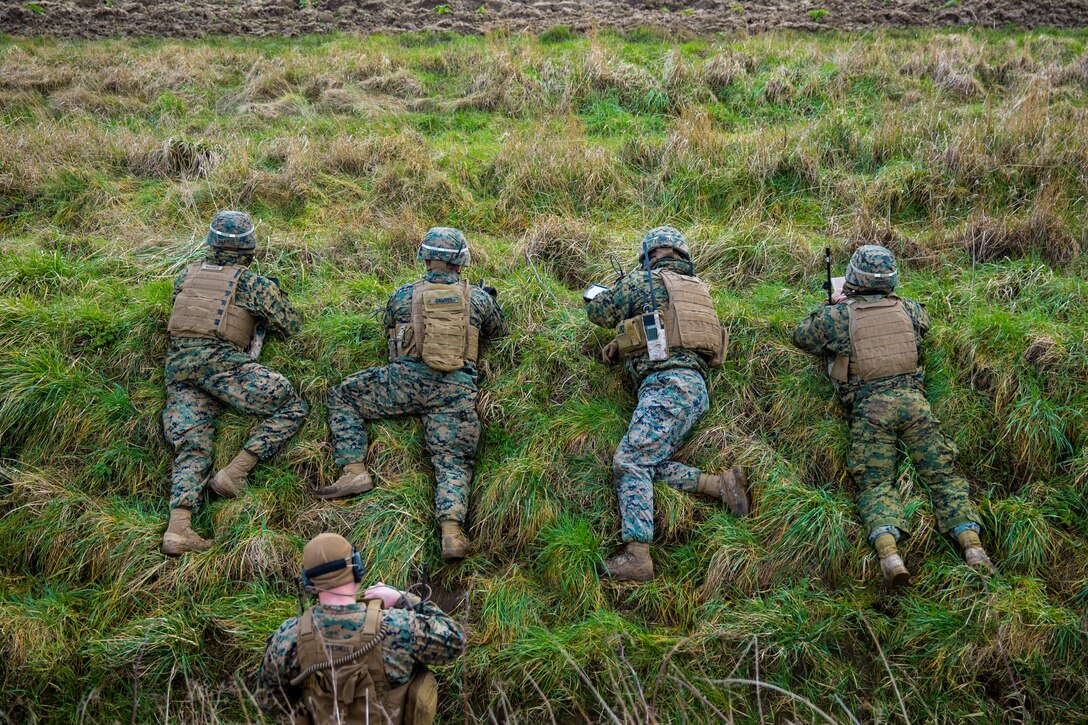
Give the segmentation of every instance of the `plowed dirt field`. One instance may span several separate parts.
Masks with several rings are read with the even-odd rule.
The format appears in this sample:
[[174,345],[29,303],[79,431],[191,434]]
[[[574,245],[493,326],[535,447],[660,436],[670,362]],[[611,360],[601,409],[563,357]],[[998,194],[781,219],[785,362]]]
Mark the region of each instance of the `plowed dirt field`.
[[77,38],[124,36],[196,37],[211,34],[288,36],[336,31],[357,32],[443,30],[483,33],[490,30],[537,31],[561,24],[579,30],[606,27],[626,29],[648,26],[675,32],[702,34],[716,32],[788,28],[804,29],[974,25],[982,26],[1075,27],[1088,24],[1088,0],[1039,0],[1032,2],[1009,0],[910,0],[895,3],[885,0],[774,0],[743,2],[735,0],[628,0],[536,2],[509,0],[415,0],[403,3],[386,0],[193,0],[185,2],[162,0],[4,0],[0,5],[0,32],[18,36],[43,35]]

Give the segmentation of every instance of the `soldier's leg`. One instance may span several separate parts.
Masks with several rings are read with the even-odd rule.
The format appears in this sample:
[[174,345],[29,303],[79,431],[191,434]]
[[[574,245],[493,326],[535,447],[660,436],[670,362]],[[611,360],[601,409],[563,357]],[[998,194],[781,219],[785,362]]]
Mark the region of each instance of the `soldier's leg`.
[[994,568],[980,541],[979,513],[969,498],[969,484],[955,470],[956,449],[952,441],[945,436],[924,395],[918,390],[916,397],[911,399],[907,412],[911,418],[901,434],[908,448],[918,474],[930,487],[934,511],[939,531],[957,540],[963,550],[965,559],[970,566],[993,572]]
[[467,392],[439,411],[426,413],[422,416],[426,443],[429,450],[436,479],[435,504],[437,517],[440,522],[452,521],[463,525],[467,518],[468,500],[475,456],[480,436],[480,424],[475,407],[476,392]]
[[[653,481],[659,469],[680,446],[684,437],[705,409],[682,404],[684,400],[692,401],[692,387],[683,375],[678,376],[673,370],[649,375],[640,387],[638,404],[632,416],[628,431],[619,444],[613,460],[613,474],[619,500],[622,538],[626,542],[651,542],[653,538]],[[665,468],[664,473],[671,477],[671,484],[681,487],[693,476],[698,481],[698,470],[672,462],[671,466]]]
[[858,508],[871,544],[880,533],[891,533],[898,539],[900,533],[908,531],[908,523],[900,495],[895,486],[896,461],[898,452],[896,427],[898,419],[897,411],[898,401],[893,393],[877,393],[855,403],[851,421],[851,443],[848,455],[848,469],[858,490]]
[[863,523],[868,533],[868,541],[877,551],[884,580],[893,588],[910,585],[910,574],[897,550],[896,544],[902,533],[907,531],[907,521],[899,492],[895,487],[895,478],[898,447],[898,427],[902,419],[896,390],[872,395],[855,403],[851,423],[851,445],[848,457],[849,470],[858,490],[858,505]]
[[436,479],[435,502],[436,514],[441,530],[442,559],[459,559],[468,555],[471,545],[463,529],[468,514],[468,500],[475,456],[480,436],[480,423],[476,409],[477,389],[469,377],[453,374],[426,387],[427,409],[422,415],[425,437]]
[[[667,373],[667,385],[655,396],[661,405],[667,406],[675,413],[670,425],[669,438],[674,447],[667,455],[671,457],[680,447],[684,438],[709,408],[709,396],[704,379],[699,373],[689,370],[678,370]],[[664,482],[671,487],[691,493],[696,492],[699,478],[702,472],[697,468],[670,460],[665,460],[655,466],[652,480]]]
[[202,381],[201,387],[223,402],[234,407],[247,414],[265,417],[263,421],[253,428],[243,448],[259,460],[267,460],[276,454],[303,426],[308,410],[308,404],[295,390],[285,376],[257,363],[250,363],[233,370],[215,374]]
[[341,384],[330,391],[327,402],[328,407],[330,434],[336,464],[341,467],[352,464],[360,464],[365,460],[368,442],[364,421],[420,412],[419,396],[412,393],[418,386],[410,378],[403,365],[393,365],[365,369],[346,378]]
[[234,458],[211,479],[210,486],[217,494],[227,497],[236,497],[242,494],[249,473],[258,461],[268,459],[275,455],[302,426],[309,408],[283,375],[257,363],[249,363],[235,369],[214,374],[201,380],[201,388],[223,402],[251,415],[264,416],[264,420],[252,429],[246,442]]
[[184,383],[168,383],[167,388],[167,402],[164,414],[164,428],[166,437],[175,448],[175,457],[172,468],[172,480],[170,504],[170,520],[163,537],[162,552],[171,555],[179,555],[191,552],[207,551],[214,542],[202,538],[191,528],[191,512],[199,507],[208,470],[212,457],[215,418],[221,406],[215,399],[198,389]]
[[956,450],[953,443],[945,436],[926,399],[920,391],[903,402],[910,422],[901,430],[901,436],[908,449],[917,472],[921,478],[931,489],[933,507],[939,531],[949,535],[956,527],[966,524],[978,525],[979,514],[969,497],[969,484],[955,470]]
[[167,387],[167,401],[164,413],[164,429],[167,440],[175,447],[175,456],[172,467],[170,508],[184,508],[195,511],[200,506],[204,486],[212,460],[215,419],[222,407],[214,398],[187,383],[169,383]]

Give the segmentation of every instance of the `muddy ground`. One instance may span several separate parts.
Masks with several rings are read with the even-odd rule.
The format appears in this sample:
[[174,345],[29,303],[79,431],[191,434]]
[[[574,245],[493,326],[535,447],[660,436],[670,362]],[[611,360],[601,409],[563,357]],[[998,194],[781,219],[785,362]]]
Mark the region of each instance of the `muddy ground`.
[[0,32],[18,36],[45,34],[73,38],[94,38],[120,35],[190,37],[212,34],[284,35],[338,31],[359,32],[441,30],[481,32],[497,29],[537,32],[556,25],[566,25],[579,31],[605,26],[628,30],[645,25],[685,33],[793,28],[802,29],[969,25],[1039,27],[1075,27],[1088,25],[1088,0],[807,0],[606,0],[597,2],[570,0],[532,2],[509,0],[271,0],[0,0]]

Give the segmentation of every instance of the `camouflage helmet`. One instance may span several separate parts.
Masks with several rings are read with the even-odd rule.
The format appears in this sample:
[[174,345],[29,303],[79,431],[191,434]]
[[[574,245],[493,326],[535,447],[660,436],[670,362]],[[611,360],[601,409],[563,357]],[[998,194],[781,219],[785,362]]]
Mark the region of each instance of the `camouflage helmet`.
[[460,230],[448,227],[433,227],[426,233],[418,250],[416,258],[422,261],[435,260],[461,267],[468,266],[471,262],[471,257],[465,236]]
[[853,254],[847,267],[845,275],[845,282],[855,289],[892,290],[898,285],[898,273],[894,255],[884,247],[876,245],[865,245],[858,248]]
[[256,246],[255,225],[247,214],[238,211],[226,210],[217,213],[210,225],[206,240],[207,245],[219,249],[246,250],[254,250]]
[[665,247],[674,249],[683,258],[690,261],[690,251],[682,233],[673,227],[663,226],[650,230],[645,236],[642,243],[641,254],[649,254],[652,250]]

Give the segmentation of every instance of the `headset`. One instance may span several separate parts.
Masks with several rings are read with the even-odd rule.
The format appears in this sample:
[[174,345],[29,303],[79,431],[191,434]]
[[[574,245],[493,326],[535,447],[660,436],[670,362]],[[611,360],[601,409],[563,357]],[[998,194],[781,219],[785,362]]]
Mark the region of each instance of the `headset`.
[[355,583],[361,583],[365,574],[365,568],[361,560],[361,556],[353,546],[351,556],[324,563],[309,569],[302,568],[301,573],[302,584],[308,588],[317,588],[311,578],[320,576],[351,566]]

